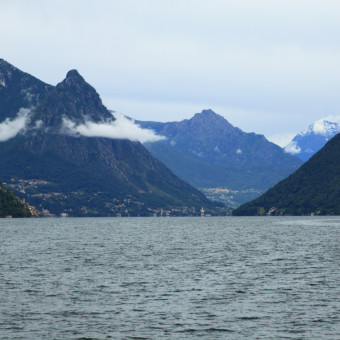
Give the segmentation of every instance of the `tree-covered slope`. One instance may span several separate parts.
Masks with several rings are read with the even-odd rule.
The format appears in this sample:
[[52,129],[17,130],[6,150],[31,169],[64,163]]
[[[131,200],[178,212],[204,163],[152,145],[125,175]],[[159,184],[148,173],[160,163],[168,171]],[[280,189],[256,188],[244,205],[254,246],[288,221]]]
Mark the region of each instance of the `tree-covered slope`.
[[33,216],[27,204],[22,203],[20,200],[12,191],[4,187],[3,186],[1,182],[0,183],[0,217],[5,217],[9,216],[14,217],[29,217]]
[[37,188],[26,189],[24,195],[25,199],[42,210],[46,209],[55,214],[66,213],[73,216],[103,216],[114,215],[113,205],[120,205],[129,200],[133,202],[127,207],[129,215],[143,214],[148,215],[147,208],[155,209],[160,208],[166,209],[190,207],[210,209],[215,210],[218,205],[208,200],[203,194],[175,176],[161,163],[153,158],[140,143],[133,143],[126,140],[113,140],[106,138],[96,138],[74,137],[62,135],[36,134],[32,136],[19,136],[4,143],[0,143],[0,154],[3,160],[0,164],[0,172],[7,182],[12,178],[28,181],[32,179],[47,182]]
[[317,153],[305,163],[294,173],[270,189],[264,194],[258,198],[241,206],[237,209],[233,211],[233,215],[262,215],[266,214],[303,215],[315,214],[322,215],[340,215],[340,133],[333,138]]

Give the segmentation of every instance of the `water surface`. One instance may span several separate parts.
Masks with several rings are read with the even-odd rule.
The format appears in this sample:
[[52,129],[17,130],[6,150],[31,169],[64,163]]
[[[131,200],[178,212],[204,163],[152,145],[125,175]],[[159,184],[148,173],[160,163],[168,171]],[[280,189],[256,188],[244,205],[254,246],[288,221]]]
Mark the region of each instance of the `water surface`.
[[0,339],[244,339],[340,339],[340,217],[267,217],[261,218],[226,217],[222,218],[134,218],[0,219]]

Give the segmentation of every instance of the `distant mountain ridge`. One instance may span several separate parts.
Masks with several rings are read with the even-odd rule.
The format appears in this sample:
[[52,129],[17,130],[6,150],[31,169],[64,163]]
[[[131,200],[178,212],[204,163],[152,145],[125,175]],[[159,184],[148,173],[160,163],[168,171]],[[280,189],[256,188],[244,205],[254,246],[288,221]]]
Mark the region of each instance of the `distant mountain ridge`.
[[318,151],[333,137],[340,132],[340,126],[337,122],[333,122],[323,119],[322,119],[312,124],[305,130],[296,135],[293,139],[285,148],[286,151],[290,153],[295,155],[304,161],[308,160],[311,157]]
[[[24,108],[29,109],[26,126],[14,137],[0,143],[0,178],[11,184],[14,190],[29,202],[51,215],[86,216],[151,216],[157,214],[162,210],[170,210],[169,214],[200,214],[201,208],[212,214],[220,213],[224,205],[210,201],[198,190],[178,178],[158,160],[154,159],[142,144],[125,139],[115,139],[99,137],[87,137],[77,133],[65,125],[65,121],[71,122],[75,126],[88,123],[111,122],[115,119],[102,103],[98,94],[92,86],[85,82],[76,70],[69,71],[65,79],[56,86],[48,85],[9,64],[2,60],[0,64],[0,74],[4,80],[0,94],[0,103],[7,102],[2,106],[1,117],[15,119],[15,111]],[[25,100],[24,93],[31,93],[35,102]]]
[[340,134],[337,134],[319,151],[307,161],[294,173],[270,189],[264,194],[258,198],[241,206],[232,212],[235,215],[310,215],[340,215]]
[[[152,129],[158,134],[164,136],[168,139],[158,142],[145,144],[153,156],[159,159],[171,169],[178,176],[198,188],[225,187],[235,190],[258,190],[262,192],[297,169],[302,163],[298,158],[286,153],[283,149],[267,140],[264,136],[253,133],[246,133],[231,124],[222,116],[209,109],[195,114],[192,118],[177,122],[163,123],[159,122],[135,121],[143,127]],[[247,196],[242,198],[246,200]]]

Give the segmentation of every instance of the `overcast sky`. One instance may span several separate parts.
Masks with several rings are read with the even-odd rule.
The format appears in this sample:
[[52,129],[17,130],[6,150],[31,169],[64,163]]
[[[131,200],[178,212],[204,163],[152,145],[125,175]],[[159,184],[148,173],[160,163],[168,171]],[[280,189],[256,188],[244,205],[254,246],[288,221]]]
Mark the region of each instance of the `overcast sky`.
[[282,145],[292,136],[316,120],[331,115],[340,115],[340,0],[267,0],[96,0],[60,0],[56,1],[36,0],[0,0],[0,57],[46,82],[54,85],[63,80],[68,70],[75,68],[98,91],[107,107],[140,120],[172,121],[191,117],[194,113],[209,108],[224,116],[229,122],[245,131],[260,133]]

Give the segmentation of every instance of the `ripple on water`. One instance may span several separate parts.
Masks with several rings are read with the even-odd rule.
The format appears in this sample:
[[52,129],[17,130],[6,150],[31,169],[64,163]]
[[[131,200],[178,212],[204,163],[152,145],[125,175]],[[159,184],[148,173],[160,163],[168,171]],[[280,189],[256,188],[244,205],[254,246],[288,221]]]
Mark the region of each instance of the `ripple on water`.
[[59,338],[82,339],[188,339],[192,338],[215,339],[273,338],[302,339],[340,338],[340,247],[338,243],[340,232],[340,218],[176,218],[78,219],[0,220],[1,245],[0,250],[0,339],[36,339]]

